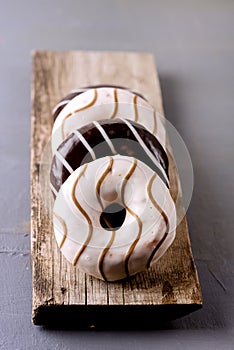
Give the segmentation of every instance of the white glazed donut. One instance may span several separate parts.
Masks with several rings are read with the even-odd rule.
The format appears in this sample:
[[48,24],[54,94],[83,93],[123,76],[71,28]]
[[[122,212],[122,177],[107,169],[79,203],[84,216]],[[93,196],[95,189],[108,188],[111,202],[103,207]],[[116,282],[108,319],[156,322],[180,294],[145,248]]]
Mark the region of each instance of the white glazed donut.
[[103,119],[122,118],[126,118],[137,122],[144,125],[150,132],[154,134],[165,149],[166,141],[166,135],[165,130],[161,116],[155,112],[152,106],[144,99],[130,91],[118,88],[106,87],[99,88],[93,88],[88,90],[73,98],[61,111],[55,120],[52,132],[52,152],[54,154],[61,143],[75,130],[91,122]]
[[[117,155],[98,159],[83,165],[73,172],[61,187],[55,202],[53,220],[56,240],[64,256],[81,270],[95,277],[109,281],[119,280],[144,270],[161,257],[174,240],[176,227],[176,209],[168,188],[156,173],[144,163],[131,157]],[[117,203],[126,209],[126,216],[122,226],[115,231],[104,228],[99,221],[104,209],[113,203]]]

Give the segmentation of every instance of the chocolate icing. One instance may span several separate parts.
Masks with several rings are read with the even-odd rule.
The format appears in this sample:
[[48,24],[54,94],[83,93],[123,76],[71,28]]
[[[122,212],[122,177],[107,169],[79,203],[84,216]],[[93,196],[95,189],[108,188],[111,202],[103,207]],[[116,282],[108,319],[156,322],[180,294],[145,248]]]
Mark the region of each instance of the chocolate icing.
[[[129,120],[127,121],[136,131],[144,143],[144,147],[137,141],[135,136],[127,124],[122,120],[117,118],[112,120],[108,119],[100,120],[98,123],[107,135],[118,154],[134,157],[141,160],[158,173],[164,182],[166,182],[164,176],[160,170],[149,157],[145,151],[145,145],[164,170],[168,178],[168,159],[165,151],[155,136],[148,131],[144,126],[135,122]],[[58,150],[59,154],[63,157],[73,170],[77,169],[82,164],[91,162],[93,159],[91,155],[83,143],[74,132],[59,146]],[[84,126],[78,130],[93,150],[97,159],[98,158],[113,155],[113,154],[108,143],[93,122]],[[57,192],[65,180],[69,177],[70,173],[60,160],[55,154],[52,161],[50,177],[51,183]]]

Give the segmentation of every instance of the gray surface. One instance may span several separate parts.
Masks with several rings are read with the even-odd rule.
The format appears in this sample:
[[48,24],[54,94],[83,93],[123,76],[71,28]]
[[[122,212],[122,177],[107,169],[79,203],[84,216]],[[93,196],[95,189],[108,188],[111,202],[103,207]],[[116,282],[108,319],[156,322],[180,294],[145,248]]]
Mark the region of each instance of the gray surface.
[[[0,96],[1,118],[0,155],[1,172],[0,229],[0,349],[20,349],[168,349],[234,349],[234,278],[233,269],[234,217],[233,213],[234,201],[234,64],[234,1],[228,1],[125,1],[121,0],[115,1],[6,1],[0,0]],[[31,282],[28,227],[29,217],[30,87],[30,51],[34,49],[92,49],[152,51],[156,53],[168,119],[173,122],[183,137],[190,151],[195,171],[195,185],[193,198],[188,215],[193,250],[199,272],[204,298],[204,309],[173,323],[164,330],[139,332],[92,332],[50,331],[31,325]]]

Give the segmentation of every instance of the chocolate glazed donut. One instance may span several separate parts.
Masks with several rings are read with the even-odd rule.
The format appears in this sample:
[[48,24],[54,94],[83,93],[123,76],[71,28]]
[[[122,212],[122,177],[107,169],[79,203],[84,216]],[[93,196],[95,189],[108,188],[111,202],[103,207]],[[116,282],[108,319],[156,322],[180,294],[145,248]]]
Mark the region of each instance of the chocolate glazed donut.
[[60,145],[53,158],[51,168],[50,178],[51,184],[51,188],[55,196],[56,196],[61,186],[74,170],[75,170],[83,164],[88,163],[96,159],[117,154],[133,157],[142,161],[146,164],[158,174],[166,185],[169,187],[168,168],[168,159],[165,151],[155,136],[148,131],[144,126],[135,122],[126,119],[118,118],[113,120],[108,119],[95,121],[75,131]]
[[112,88],[116,88],[120,89],[127,90],[140,97],[147,101],[145,97],[138,93],[127,88],[121,86],[107,85],[94,85],[77,89],[72,91],[61,100],[60,101],[54,108],[52,112],[53,117],[54,121],[55,121],[57,117],[62,110],[73,98],[90,89],[95,88],[108,87]]

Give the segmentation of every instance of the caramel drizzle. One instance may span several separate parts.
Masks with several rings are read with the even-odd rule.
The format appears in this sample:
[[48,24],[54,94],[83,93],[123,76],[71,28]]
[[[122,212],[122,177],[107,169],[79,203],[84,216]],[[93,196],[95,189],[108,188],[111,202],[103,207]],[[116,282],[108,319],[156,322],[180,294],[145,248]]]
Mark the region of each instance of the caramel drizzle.
[[[113,165],[114,160],[113,159],[112,157],[109,157],[109,163],[106,169],[98,181],[96,185],[96,190],[97,198],[100,204],[102,209],[103,209],[103,205],[101,201],[100,194],[100,189],[103,182],[107,175],[111,172]],[[112,231],[112,234],[110,239],[108,243],[104,249],[103,250],[99,259],[99,261],[98,265],[100,273],[104,280],[107,280],[103,270],[103,267],[104,259],[113,242],[115,238],[115,231]],[[105,219],[106,224],[111,228],[111,226],[109,222]]]
[[103,267],[104,259],[106,255],[113,243],[115,238],[116,232],[117,231],[112,231],[112,234],[110,239],[108,243],[104,249],[103,250],[99,259],[99,261],[98,265],[100,273],[102,277],[106,282],[107,280],[107,279],[104,273]]
[[97,91],[98,90],[94,89],[94,95],[92,100],[86,105],[72,112],[71,112],[66,116],[65,117],[62,122],[61,129],[63,141],[65,138],[65,130],[64,132],[65,122],[66,120],[73,115],[90,107],[96,102],[98,95]]
[[114,109],[110,117],[108,118],[111,119],[112,119],[116,116],[118,108],[118,99],[117,90],[115,87],[114,92],[114,102],[115,104]]
[[157,122],[156,117],[156,113],[154,110],[153,114],[154,122],[153,134],[156,135],[157,129]]
[[147,188],[147,192],[150,199],[154,206],[160,213],[162,215],[166,225],[166,231],[163,237],[156,246],[153,250],[147,262],[147,268],[149,268],[152,260],[155,254],[165,240],[168,234],[169,221],[167,216],[165,212],[159,205],[154,198],[152,194],[152,185],[157,175],[158,174],[154,173],[149,182]]
[[164,236],[162,238],[153,250],[147,262],[147,265],[146,263],[147,268],[150,268],[151,263],[153,259],[153,258],[158,250],[161,246],[167,237],[168,236],[168,232],[165,232]]
[[142,222],[138,215],[134,212],[128,207],[126,205],[126,210],[133,216],[135,217],[138,223],[139,229],[137,237],[131,245],[125,257],[124,266],[125,264],[125,270],[126,276],[129,276],[129,270],[128,266],[129,260],[137,244],[140,239],[142,232]]
[[66,223],[63,218],[54,212],[53,214],[57,219],[59,221],[63,228],[63,237],[59,245],[60,250],[62,248],[67,236],[67,232],[68,232]]
[[138,116],[139,118],[138,114],[137,103],[137,97],[139,96],[135,95],[134,95],[133,99],[134,109],[134,115],[135,113],[134,121],[137,122],[138,122]]
[[[139,227],[138,233],[136,238],[129,248],[125,256],[124,263],[124,265],[126,276],[129,276],[129,268],[128,266],[129,260],[141,236],[142,232],[142,222],[138,215],[132,210],[127,206],[125,205],[126,210],[136,219]],[[129,171],[125,177],[123,183],[122,189],[121,191],[122,201],[124,204],[124,192],[126,184],[129,179],[132,175],[136,168],[137,164],[137,160],[135,159],[134,158],[134,162],[131,167]]]
[[72,189],[72,193],[71,193],[73,201],[77,208],[82,214],[85,218],[89,226],[89,230],[88,235],[80,250],[78,252],[73,262],[73,265],[76,265],[81,255],[89,243],[92,236],[93,231],[93,227],[92,222],[89,216],[78,201],[75,195],[75,191],[78,183],[80,179],[84,174],[88,166],[88,164],[85,164],[82,170],[76,180]]
[[124,202],[124,192],[126,184],[129,179],[132,175],[135,170],[135,169],[137,165],[137,161],[135,158],[134,161],[128,173],[126,174],[124,179],[123,182],[121,190],[121,197],[123,204]]
[[100,204],[102,209],[103,209],[103,205],[101,201],[100,194],[100,189],[102,184],[104,180],[108,174],[109,173],[110,173],[112,169],[113,163],[114,162],[112,157],[109,157],[109,161],[110,160],[108,165],[106,169],[101,176],[98,181],[96,185],[96,190],[97,198]]

